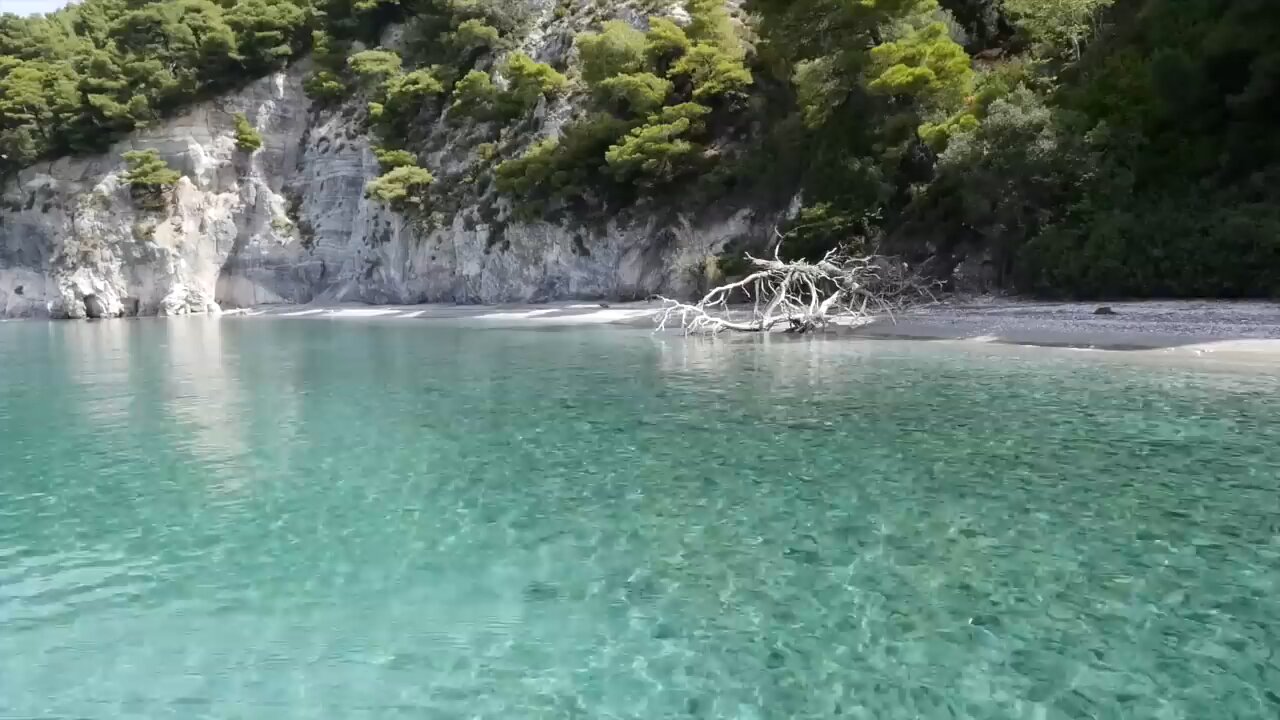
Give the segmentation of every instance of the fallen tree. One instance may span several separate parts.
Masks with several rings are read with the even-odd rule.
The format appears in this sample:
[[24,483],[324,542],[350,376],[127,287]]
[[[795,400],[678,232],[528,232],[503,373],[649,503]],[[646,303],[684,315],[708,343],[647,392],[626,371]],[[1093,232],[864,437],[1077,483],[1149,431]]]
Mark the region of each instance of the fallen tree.
[[[834,249],[818,262],[782,260],[780,240],[771,260],[746,255],[754,271],[737,281],[714,288],[694,305],[661,297],[664,307],[657,316],[659,331],[676,326],[688,334],[717,334],[724,331],[806,333],[832,325],[853,326],[867,324],[881,317],[893,318],[906,308],[934,301],[933,290],[937,285],[911,272],[907,265],[894,259],[876,255],[856,256],[841,248]],[[747,302],[733,305],[739,298]]]

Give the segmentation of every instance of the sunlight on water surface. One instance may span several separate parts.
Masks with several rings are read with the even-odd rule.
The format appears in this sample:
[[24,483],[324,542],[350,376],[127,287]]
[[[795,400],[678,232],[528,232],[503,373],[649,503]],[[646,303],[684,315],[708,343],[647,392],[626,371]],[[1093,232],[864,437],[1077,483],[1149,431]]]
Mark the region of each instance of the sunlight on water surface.
[[0,323],[0,717],[153,718],[1113,718],[1272,718],[1280,716],[1280,384],[1276,375],[1136,364],[1095,355],[828,340],[700,342],[620,330],[482,331],[433,324],[197,319],[83,324]]

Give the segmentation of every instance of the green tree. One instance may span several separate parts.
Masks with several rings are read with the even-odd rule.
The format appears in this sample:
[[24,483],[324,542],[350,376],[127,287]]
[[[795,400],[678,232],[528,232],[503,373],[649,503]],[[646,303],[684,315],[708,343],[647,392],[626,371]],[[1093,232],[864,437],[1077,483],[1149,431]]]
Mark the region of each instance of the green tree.
[[535,105],[542,97],[552,97],[564,93],[569,84],[566,77],[547,64],[535,61],[524,53],[516,52],[509,56],[502,66],[501,72],[510,85],[508,94],[513,114],[523,112]]
[[402,149],[391,149],[375,148],[375,155],[383,171],[386,172],[402,167],[417,166],[417,158],[413,153]]
[[177,183],[181,177],[180,173],[171,169],[155,150],[128,151],[121,156],[125,160],[128,170],[124,177],[125,182],[130,186],[132,196],[139,204],[150,209],[157,209],[164,206],[167,194]]
[[451,112],[458,117],[467,117],[484,120],[490,118],[494,115],[499,97],[499,92],[488,73],[472,69],[455,84]]
[[610,21],[605,23],[600,33],[586,33],[579,35],[576,41],[580,54],[583,78],[589,85],[594,85],[614,75],[639,72],[645,68],[647,40],[645,34],[623,21]]
[[458,52],[465,53],[494,50],[504,45],[500,31],[479,18],[472,18],[461,22],[448,38],[449,42]]
[[363,51],[351,56],[348,60],[348,65],[352,72],[364,81],[379,84],[398,74],[402,67],[402,59],[396,52],[376,49]]
[[709,45],[718,48],[721,52],[741,60],[745,53],[741,39],[738,34],[724,0],[687,0],[687,6],[691,19],[687,32],[688,37],[699,44]]
[[386,112],[398,122],[408,123],[416,116],[424,103],[443,94],[445,89],[443,84],[433,71],[425,69],[418,69],[407,73],[395,76],[386,82],[384,89]]
[[687,76],[694,85],[693,97],[697,100],[705,100],[722,97],[742,97],[753,82],[752,74],[744,65],[741,58],[726,52],[717,45],[701,43],[696,45],[672,66],[671,76]]
[[674,83],[650,73],[645,72],[615,75],[600,82],[596,88],[596,95],[603,104],[613,111],[625,115],[644,116],[661,108],[674,90]]
[[870,50],[871,62],[867,87],[872,93],[911,97],[936,106],[957,107],[971,90],[974,76],[969,56],[949,36],[946,26],[941,23],[932,23],[924,27],[913,30],[897,40],[881,44]]
[[557,184],[556,178],[560,147],[558,139],[550,138],[536,143],[519,157],[500,163],[495,171],[497,187],[502,192],[519,197],[528,197],[539,191],[547,191]]
[[711,111],[706,107],[690,103],[670,108],[653,117],[644,125],[631,131],[620,141],[606,152],[606,161],[613,175],[620,180],[637,180],[649,184],[665,183],[696,169],[696,162],[703,151],[703,147],[687,139],[702,129],[702,118]]
[[653,68],[664,69],[686,52],[692,47],[692,42],[684,30],[669,18],[655,17],[650,20],[650,27],[645,36],[645,53],[648,61]]
[[1115,0],[1004,0],[1004,6],[1020,29],[1051,52],[1067,52],[1074,58],[1080,58],[1082,44],[1097,31],[1099,14],[1112,4]]
[[403,165],[394,168],[368,183],[366,187],[366,196],[384,203],[394,208],[402,209],[407,205],[421,205],[421,200],[419,195],[435,182],[435,178],[427,170],[415,165]]
[[551,139],[535,144],[524,155],[501,163],[496,170],[497,185],[500,191],[507,193],[526,203],[547,199],[563,199],[581,197],[602,188],[606,180],[604,154],[635,125],[606,113],[591,113],[565,126],[559,139]]
[[318,101],[331,101],[336,100],[344,96],[348,89],[342,78],[332,72],[326,71],[318,71],[310,76],[304,83],[304,88],[308,95]]
[[193,94],[206,79],[221,79],[228,76],[235,62],[238,38],[226,20],[223,9],[209,0],[181,0],[173,3],[149,4],[125,14],[110,25],[109,36],[117,48],[125,50],[125,67],[135,67],[154,78],[147,85],[163,89],[173,100],[178,101]]
[[236,0],[226,15],[226,22],[234,31],[238,39],[238,50],[247,69],[256,73],[266,72],[280,67],[303,46],[303,40],[311,38],[305,11],[291,0]]

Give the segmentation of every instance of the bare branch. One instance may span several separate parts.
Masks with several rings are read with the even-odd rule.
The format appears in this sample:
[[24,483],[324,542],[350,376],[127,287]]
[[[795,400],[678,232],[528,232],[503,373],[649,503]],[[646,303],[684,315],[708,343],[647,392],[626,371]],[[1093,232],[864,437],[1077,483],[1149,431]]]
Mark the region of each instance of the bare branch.
[[[779,233],[773,260],[746,256],[755,270],[743,279],[713,289],[693,305],[661,297],[665,307],[657,316],[658,330],[679,326],[686,334],[717,334],[724,331],[751,332],[769,332],[783,326],[787,332],[804,333],[827,327],[832,324],[853,325],[867,324],[882,316],[894,319],[895,314],[909,307],[934,301],[933,289],[937,286],[912,273],[906,265],[895,259],[871,255],[855,257],[842,248],[834,249],[816,263],[782,260],[780,250],[783,238]],[[729,303],[737,292],[745,293],[751,301],[751,307],[731,308]]]

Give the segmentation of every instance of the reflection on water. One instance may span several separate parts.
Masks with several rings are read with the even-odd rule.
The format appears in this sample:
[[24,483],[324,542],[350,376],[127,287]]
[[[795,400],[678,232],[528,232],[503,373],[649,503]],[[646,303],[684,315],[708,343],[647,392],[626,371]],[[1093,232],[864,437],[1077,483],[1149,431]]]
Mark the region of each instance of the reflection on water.
[[465,331],[431,324],[198,320],[0,325],[0,717],[370,718],[991,718],[1264,718],[1280,713],[1280,501],[1280,381],[1277,376],[1136,366],[1107,355],[769,337],[710,342],[619,331]]

